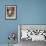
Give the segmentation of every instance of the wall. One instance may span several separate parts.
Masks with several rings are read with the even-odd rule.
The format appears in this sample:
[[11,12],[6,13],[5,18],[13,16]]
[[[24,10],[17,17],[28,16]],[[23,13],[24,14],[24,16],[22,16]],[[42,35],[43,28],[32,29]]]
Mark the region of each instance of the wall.
[[[46,0],[13,0],[15,1],[11,0],[0,0],[0,44],[7,44],[8,42],[8,41],[7,37],[10,32],[16,32],[17,33],[18,32],[17,27],[18,24],[46,24]],[[15,4],[17,7],[17,19],[15,20],[5,20],[5,5],[9,5],[7,4]],[[16,41],[17,43],[17,40]]]

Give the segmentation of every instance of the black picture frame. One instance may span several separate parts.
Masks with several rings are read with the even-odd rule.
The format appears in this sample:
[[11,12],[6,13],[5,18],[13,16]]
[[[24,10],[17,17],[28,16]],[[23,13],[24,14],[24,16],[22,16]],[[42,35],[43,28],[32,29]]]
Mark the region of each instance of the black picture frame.
[[[17,10],[16,5],[5,5],[5,19],[8,20],[16,20],[17,18]],[[10,8],[9,10],[12,8],[14,8],[14,12],[13,16],[11,16],[9,17],[7,13],[7,9]]]

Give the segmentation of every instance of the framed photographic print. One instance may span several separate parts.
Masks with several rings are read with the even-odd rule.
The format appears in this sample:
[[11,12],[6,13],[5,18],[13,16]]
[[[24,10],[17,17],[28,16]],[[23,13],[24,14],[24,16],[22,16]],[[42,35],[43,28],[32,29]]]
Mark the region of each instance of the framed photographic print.
[[13,18],[13,20],[16,19],[16,5],[5,5],[5,18],[8,19],[12,20]]

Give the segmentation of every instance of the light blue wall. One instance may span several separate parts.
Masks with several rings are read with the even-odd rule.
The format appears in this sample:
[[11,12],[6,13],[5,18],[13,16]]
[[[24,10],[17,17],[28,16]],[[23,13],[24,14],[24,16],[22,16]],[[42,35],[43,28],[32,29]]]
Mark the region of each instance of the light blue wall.
[[27,24],[46,24],[46,0],[23,0],[21,4],[20,5],[21,9],[20,7],[21,10],[20,13],[20,19],[19,19],[21,24],[24,24],[22,23]]
[[[8,41],[7,37],[10,32],[16,32],[16,35],[18,31],[17,26],[19,24],[46,24],[46,0],[0,0],[0,44],[3,43],[8,43]],[[15,4],[17,7],[17,19],[15,20],[5,20],[5,5],[9,5],[7,4]],[[17,43],[17,40],[16,41]]]

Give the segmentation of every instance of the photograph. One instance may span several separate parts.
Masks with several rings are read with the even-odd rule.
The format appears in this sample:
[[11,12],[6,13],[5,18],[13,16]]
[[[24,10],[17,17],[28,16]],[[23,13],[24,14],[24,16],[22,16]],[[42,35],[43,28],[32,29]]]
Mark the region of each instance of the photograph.
[[16,19],[16,5],[5,5],[5,18],[8,19],[12,19],[10,20],[14,19],[12,20]]

